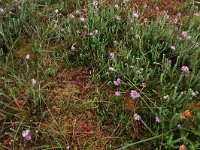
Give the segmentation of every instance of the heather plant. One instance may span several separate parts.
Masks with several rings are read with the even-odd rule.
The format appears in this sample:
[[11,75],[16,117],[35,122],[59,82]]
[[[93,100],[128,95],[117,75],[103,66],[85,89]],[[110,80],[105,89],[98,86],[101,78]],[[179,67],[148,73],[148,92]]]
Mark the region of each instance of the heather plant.
[[[198,9],[193,2],[188,6],[189,14],[182,18],[178,15],[170,16],[165,12],[159,13],[152,18],[146,18],[144,9],[149,8],[146,4],[140,8],[135,4],[133,8],[130,2],[107,2],[94,0],[89,2],[77,1],[46,1],[42,0],[34,1],[21,0],[4,3],[0,8],[0,48],[6,52],[0,61],[0,118],[1,134],[0,141],[3,148],[15,149],[19,148],[52,149],[91,149],[92,144],[99,144],[102,149],[133,149],[137,147],[148,149],[199,149],[199,122],[200,118],[199,109],[200,74],[199,21]],[[80,75],[72,70],[80,67],[84,68]],[[86,67],[92,79],[86,83],[88,75],[84,72]],[[159,6],[163,2],[159,0]],[[95,85],[90,87],[90,83]]]

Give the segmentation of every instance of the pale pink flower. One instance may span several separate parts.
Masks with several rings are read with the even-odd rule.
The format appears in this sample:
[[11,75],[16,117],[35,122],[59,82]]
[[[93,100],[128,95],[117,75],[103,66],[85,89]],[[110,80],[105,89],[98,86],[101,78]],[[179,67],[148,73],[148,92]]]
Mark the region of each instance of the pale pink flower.
[[183,126],[180,124],[178,124],[177,127],[180,128]]
[[4,13],[4,9],[2,8],[0,8],[0,16]]
[[182,72],[188,73],[189,71],[189,70],[188,66],[182,66],[181,68]]
[[136,99],[140,97],[140,94],[135,90],[131,90],[130,94],[132,99]]
[[160,8],[156,7],[156,10],[159,11],[159,9]]
[[197,30],[200,30],[200,26],[199,27],[198,25]]
[[27,60],[30,58],[30,55],[27,53],[25,57]]
[[142,90],[147,87],[146,83],[141,83],[140,86],[142,89],[140,90]]
[[183,40],[182,37],[178,37],[177,39],[178,41],[182,41]]
[[137,121],[141,120],[141,119],[140,115],[136,114],[134,114],[134,120]]
[[178,13],[177,16],[180,17],[181,15],[181,13]]
[[158,123],[160,123],[160,118],[159,117],[155,117],[155,121]]
[[31,136],[29,135],[30,131],[30,130],[26,130],[22,132],[22,137],[23,137],[28,140],[31,140]]
[[96,6],[99,4],[98,0],[93,0],[93,5]]
[[186,35],[186,39],[188,39],[188,40],[192,38],[189,34],[187,37]]
[[182,36],[186,38],[188,35],[189,34],[185,31],[184,30],[181,34],[181,36]]
[[77,43],[75,43],[70,47],[72,48],[69,50],[74,51],[76,50],[75,44]]
[[200,13],[195,13],[192,15],[196,16],[200,16]]
[[109,53],[109,57],[111,60],[115,59],[115,53],[111,52]]
[[135,36],[136,39],[139,39],[140,37],[139,33],[138,35],[137,33]]
[[139,17],[138,13],[133,13],[133,17],[138,18]]
[[114,18],[118,21],[122,20],[121,19],[121,16],[117,16]]
[[66,149],[69,150],[70,148],[69,144],[68,146],[67,144]]
[[114,81],[114,85],[117,86],[119,86],[121,83],[121,79],[119,77],[118,79]]
[[116,97],[120,96],[120,92],[116,91],[115,94],[115,96],[118,96]]
[[33,87],[37,82],[34,78],[32,79],[31,80]]
[[172,64],[172,60],[170,58],[168,61],[169,66],[170,65]]
[[83,22],[85,21],[85,18],[82,16],[80,16],[80,21]]
[[144,4],[143,8],[146,9],[147,8],[147,4]]

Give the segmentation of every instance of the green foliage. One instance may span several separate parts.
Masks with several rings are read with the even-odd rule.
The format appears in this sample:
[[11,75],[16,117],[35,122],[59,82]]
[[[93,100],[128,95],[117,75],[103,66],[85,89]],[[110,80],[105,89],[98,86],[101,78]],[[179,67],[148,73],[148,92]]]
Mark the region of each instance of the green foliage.
[[[10,145],[13,150],[27,143],[20,133],[26,129],[35,130],[30,143],[31,148],[38,144],[38,149],[53,147],[61,149],[66,147],[66,143],[74,142],[76,123],[74,123],[72,137],[60,134],[59,127],[38,126],[37,123],[48,122],[48,116],[52,115],[48,106],[49,100],[56,95],[51,95],[51,86],[58,84],[63,88],[65,83],[57,80],[60,76],[67,79],[68,75],[60,73],[66,67],[82,66],[94,71],[94,82],[103,84],[113,91],[119,91],[121,95],[117,97],[105,90],[91,96],[90,104],[95,115],[99,127],[112,136],[110,142],[106,141],[104,146],[108,149],[120,149],[133,148],[138,145],[142,147],[144,143],[148,142],[151,149],[176,149],[183,144],[189,149],[200,149],[199,141],[200,136],[199,129],[200,116],[199,109],[200,73],[199,22],[199,16],[190,15],[182,20],[182,24],[177,25],[171,20],[158,15],[154,20],[145,21],[139,11],[139,17],[132,15],[137,12],[129,6],[122,6],[120,2],[118,9],[115,5],[105,5],[101,3],[97,6],[93,6],[90,2],[83,10],[84,1],[57,1],[51,0],[47,1],[41,0],[36,1],[22,0],[3,4],[5,11],[0,18],[0,44],[1,51],[0,56],[9,51],[4,57],[4,62],[0,59],[0,120],[2,118],[0,134],[13,140]],[[130,90],[135,90],[142,96],[136,100],[130,98]],[[76,102],[72,105],[68,102],[62,102],[64,109],[76,108]],[[133,109],[127,108],[126,103],[129,99],[138,106]],[[193,4],[182,9],[189,9],[191,14],[198,12]],[[121,85],[113,87],[113,82],[117,78],[121,78]],[[142,118],[136,121],[133,116],[138,113]],[[23,35],[27,38],[29,42],[19,41]],[[185,110],[189,110],[191,117],[184,114]],[[31,79],[36,79],[37,85],[32,84]],[[87,150],[86,143],[90,143],[91,137],[84,145]],[[26,58],[26,54],[30,54],[30,58]],[[190,69],[185,71],[184,66]],[[179,116],[186,117],[181,120]],[[133,132],[138,134],[135,138]],[[78,86],[80,79],[77,77]],[[144,83],[147,87],[141,87]],[[45,138],[44,143],[40,142]],[[25,46],[20,49],[20,45]]]

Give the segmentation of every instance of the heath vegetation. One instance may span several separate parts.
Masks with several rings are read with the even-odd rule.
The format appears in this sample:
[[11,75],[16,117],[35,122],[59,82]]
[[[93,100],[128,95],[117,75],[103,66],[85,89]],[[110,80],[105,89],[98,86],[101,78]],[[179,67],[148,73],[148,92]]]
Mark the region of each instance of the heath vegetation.
[[1,149],[32,150],[46,149],[97,150],[103,149],[114,150],[136,149],[155,150],[195,150],[200,149],[200,50],[199,44],[200,40],[200,23],[199,2],[192,0],[143,0],[139,1],[133,0],[115,0],[111,1],[101,0],[4,0],[0,0],[0,145]]

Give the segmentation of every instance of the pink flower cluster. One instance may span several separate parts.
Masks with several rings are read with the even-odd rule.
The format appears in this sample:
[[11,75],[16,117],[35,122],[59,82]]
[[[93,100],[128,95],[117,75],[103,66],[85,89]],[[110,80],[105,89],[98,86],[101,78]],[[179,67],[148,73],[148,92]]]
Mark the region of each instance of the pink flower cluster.
[[[141,97],[139,93],[135,90],[131,90],[130,93],[131,98],[133,99],[137,99]],[[118,79],[114,80],[114,82],[113,82],[115,86],[119,86],[121,83],[121,79],[120,78],[116,78]],[[146,86],[146,85],[147,84],[143,83],[140,85],[142,87],[142,91]],[[116,91],[115,94],[115,96],[120,96],[121,95],[119,91]]]
[[135,90],[131,90],[130,94],[132,99],[136,99],[140,97],[140,94]]
[[118,91],[116,91],[115,94],[115,96],[120,96],[120,92]]
[[[113,82],[115,86],[119,86],[121,84],[121,80],[122,79],[118,78]],[[115,96],[118,96],[116,97],[120,96],[120,92],[118,91],[116,91],[115,94]]]
[[182,72],[188,73],[189,71],[189,70],[188,66],[182,66],[181,68]]
[[184,30],[181,34],[182,37],[187,39],[191,39],[191,36],[185,31]]
[[121,79],[120,78],[116,78],[118,79],[114,81],[114,85],[117,86],[119,86],[121,83]]
[[29,135],[30,131],[30,130],[26,130],[22,132],[22,137],[23,137],[28,140],[31,140],[31,136]]

